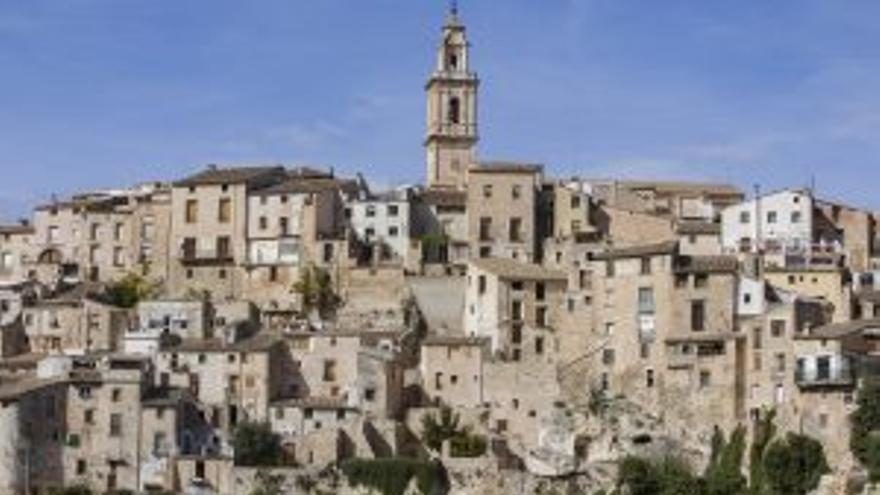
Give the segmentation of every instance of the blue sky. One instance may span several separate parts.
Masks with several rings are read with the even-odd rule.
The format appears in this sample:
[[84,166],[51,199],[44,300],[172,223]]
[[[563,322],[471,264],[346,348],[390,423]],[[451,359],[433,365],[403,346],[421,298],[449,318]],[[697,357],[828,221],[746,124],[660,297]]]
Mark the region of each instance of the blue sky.
[[[431,68],[446,5],[438,0],[0,0],[0,217],[15,217],[36,201],[82,189],[181,177],[207,163],[284,163],[334,166],[341,174],[362,171],[377,182],[390,185],[423,180],[424,81]],[[556,175],[612,176],[732,181],[748,189],[757,181],[766,189],[806,185],[814,175],[821,194],[880,209],[880,3],[875,0],[739,0],[735,2],[620,0],[461,0],[461,8],[473,45],[474,66],[481,76],[481,157],[541,161]]]

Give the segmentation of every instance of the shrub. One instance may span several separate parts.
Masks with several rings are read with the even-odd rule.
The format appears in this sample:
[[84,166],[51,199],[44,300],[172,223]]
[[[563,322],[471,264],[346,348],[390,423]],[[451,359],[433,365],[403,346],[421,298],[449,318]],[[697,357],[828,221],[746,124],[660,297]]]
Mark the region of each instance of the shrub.
[[618,477],[618,490],[631,495],[697,495],[705,492],[702,481],[693,475],[688,466],[681,461],[673,458],[667,458],[657,464],[641,458],[629,456],[621,462]]
[[104,292],[102,299],[108,303],[118,307],[127,308],[134,308],[140,301],[151,298],[156,292],[156,288],[139,275],[134,274],[130,274],[117,281],[109,285]]
[[867,378],[864,383],[858,395],[857,406],[851,417],[851,432],[850,447],[854,455],[867,469],[872,482],[880,481],[880,441],[877,437],[880,432],[880,381],[876,378]]
[[282,450],[279,437],[272,431],[268,424],[262,423],[246,423],[241,424],[236,430],[233,439],[233,444],[235,455],[235,464],[241,466],[274,466],[280,464],[282,456]]
[[763,468],[766,485],[773,493],[781,495],[804,495],[813,490],[819,485],[820,479],[829,469],[821,443],[811,437],[790,433],[783,439],[776,440],[768,447],[763,459]]
[[469,427],[460,427],[460,416],[447,407],[442,407],[438,416],[432,413],[422,417],[423,441],[431,449],[438,451],[442,448],[443,442],[449,440],[452,457],[478,457],[484,455],[487,447],[485,438],[479,435],[472,434]]
[[340,467],[348,479],[350,484],[354,486],[361,486],[373,489],[384,495],[403,495],[411,480],[415,477],[417,481],[417,487],[422,494],[429,495],[438,487],[444,486],[445,478],[442,465],[433,462],[411,459],[388,458],[371,460],[359,459],[352,459],[343,462]]
[[720,429],[716,427],[712,442],[712,453],[710,462],[704,475],[706,493],[710,495],[737,495],[743,493],[747,485],[747,481],[740,470],[745,450],[745,440],[746,430],[741,426],[734,430],[730,437],[729,442],[725,441],[724,436]]

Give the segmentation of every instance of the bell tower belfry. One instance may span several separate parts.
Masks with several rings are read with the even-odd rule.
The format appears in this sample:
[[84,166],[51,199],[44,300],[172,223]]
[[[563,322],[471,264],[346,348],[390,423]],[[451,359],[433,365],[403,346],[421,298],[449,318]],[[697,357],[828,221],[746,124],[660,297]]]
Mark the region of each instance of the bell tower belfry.
[[436,67],[426,85],[427,99],[427,129],[425,142],[427,159],[427,186],[432,187],[464,189],[468,168],[474,161],[478,138],[477,119],[477,100],[479,80],[476,74],[470,70],[469,57],[469,46],[466,36],[466,29],[459,19],[457,5],[453,2],[444,25],[442,41],[437,54]]

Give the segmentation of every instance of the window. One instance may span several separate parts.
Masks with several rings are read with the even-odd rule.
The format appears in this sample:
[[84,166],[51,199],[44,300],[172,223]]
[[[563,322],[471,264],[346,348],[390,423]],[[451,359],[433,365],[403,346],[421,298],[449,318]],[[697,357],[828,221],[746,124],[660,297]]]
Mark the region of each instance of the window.
[[218,202],[218,223],[229,223],[231,220],[231,200],[228,198],[221,198]]
[[571,209],[576,209],[580,208],[581,202],[581,198],[580,196],[575,194],[571,196],[570,205]]
[[96,223],[92,223],[90,226],[90,240],[94,241],[98,240],[100,228],[100,224]]
[[653,369],[650,369],[646,370],[646,387],[649,388],[653,388],[655,383],[654,371]]
[[269,281],[274,282],[276,282],[278,278],[278,270],[276,266],[271,266],[269,269]]
[[614,260],[607,260],[605,264],[606,277],[610,278],[615,276],[615,265]]
[[776,211],[768,211],[767,214],[767,223],[769,224],[773,224],[777,223],[777,218],[778,216]]
[[124,224],[120,222],[121,223],[116,223],[114,229],[114,238],[117,242],[118,241],[122,240],[124,232]]
[[519,199],[521,196],[521,186],[519,185],[513,185],[511,191],[512,199]]
[[612,349],[603,349],[602,356],[602,363],[607,366],[612,366],[615,361],[615,351]]
[[605,336],[612,336],[614,333],[615,324],[613,322],[609,322],[605,324]]
[[547,326],[547,307],[541,306],[536,308],[536,327],[543,328]]
[[480,275],[477,277],[478,283],[478,293],[483,295],[486,291],[487,287],[487,280],[485,275]]
[[377,208],[373,205],[367,205],[365,213],[366,217],[370,218],[375,217],[376,209]]
[[124,255],[124,251],[122,247],[114,247],[113,252],[113,260],[114,266],[119,267],[124,266],[125,262]]
[[400,206],[391,204],[387,206],[387,216],[390,217],[397,217],[399,213],[399,207]]
[[323,381],[327,382],[331,382],[336,381],[336,360],[324,360]]
[[650,275],[651,273],[651,258],[649,257],[644,257],[642,258],[641,259],[641,267],[640,271],[641,275]]
[[260,216],[258,222],[260,231],[261,230],[266,230],[268,227],[268,221],[267,217],[263,216]]
[[522,240],[521,232],[522,222],[521,218],[517,217],[511,217],[509,223],[509,240],[512,242],[521,242]]
[[700,373],[699,383],[701,388],[705,388],[711,386],[711,375],[710,371],[706,370],[701,370]]
[[520,344],[522,341],[522,327],[519,323],[511,327],[511,342],[514,344]]
[[122,418],[121,414],[115,413],[110,415],[110,437],[118,437],[122,435]]
[[162,455],[166,452],[165,448],[166,438],[166,434],[163,432],[155,432],[153,440],[153,453],[158,455]]
[[183,238],[182,250],[184,259],[196,259],[196,239],[191,237]]
[[744,211],[740,213],[740,223],[745,224],[751,223],[750,222],[751,217],[750,212]]
[[753,336],[752,345],[753,349],[762,349],[762,331],[761,327],[754,327],[753,330]]
[[694,288],[705,288],[708,286],[708,282],[709,276],[706,274],[696,274],[694,278]]
[[544,338],[539,336],[535,338],[535,353],[538,355],[542,355],[544,352]]
[[693,331],[703,331],[705,328],[705,301],[701,300],[696,300],[691,302],[691,327]]
[[223,259],[231,257],[230,242],[230,238],[227,236],[219,236],[216,240],[216,252],[217,258]]
[[786,368],[786,361],[784,353],[777,353],[775,356],[775,370],[779,373],[784,373]]
[[514,300],[511,304],[511,319],[514,321],[522,321],[523,317],[523,305],[522,301]]
[[479,250],[479,257],[482,258],[487,258],[491,257],[491,253],[492,253],[491,247],[487,246],[481,246]]
[[674,283],[675,287],[680,289],[688,287],[689,276],[686,274],[676,274]]
[[281,195],[280,200],[281,203],[284,204],[288,203],[288,199],[289,199],[287,195]]
[[198,201],[195,199],[187,199],[185,206],[185,223],[196,223],[198,215]]
[[373,388],[367,388],[364,393],[364,397],[367,402],[371,402],[375,401],[376,395],[376,390]]
[[365,237],[369,238],[368,239],[374,236],[375,234],[375,230],[373,227],[369,227],[365,229]]
[[280,217],[279,220],[279,226],[281,233],[282,236],[285,236],[289,235],[289,219],[286,217]]
[[492,186],[491,184],[487,184],[482,186],[482,193],[484,198],[491,198],[492,196]]
[[399,234],[399,228],[396,226],[393,226],[389,227],[388,232],[389,237],[397,237]]
[[638,288],[638,310],[639,314],[654,314],[655,310],[653,292],[653,288],[647,287],[649,288]]
[[479,221],[479,241],[491,241],[491,231],[492,221],[491,217],[481,217]]
[[84,422],[89,425],[94,424],[94,409],[86,409],[84,412]]
[[786,332],[786,320],[772,320],[771,323],[771,336],[775,338],[783,337]]
[[452,124],[459,124],[461,119],[461,113],[460,115],[461,105],[459,97],[452,97],[449,101],[448,114],[449,122]]
[[78,459],[76,463],[76,474],[81,476],[85,474],[87,470],[87,461],[83,459]]
[[792,224],[800,223],[802,219],[802,213],[798,211],[795,211],[791,213],[790,220]]
[[538,301],[544,301],[546,298],[546,287],[545,283],[541,282],[537,282],[535,285],[535,299]]
[[121,399],[121,390],[118,388],[114,388],[111,393],[111,398],[113,402],[119,402]]

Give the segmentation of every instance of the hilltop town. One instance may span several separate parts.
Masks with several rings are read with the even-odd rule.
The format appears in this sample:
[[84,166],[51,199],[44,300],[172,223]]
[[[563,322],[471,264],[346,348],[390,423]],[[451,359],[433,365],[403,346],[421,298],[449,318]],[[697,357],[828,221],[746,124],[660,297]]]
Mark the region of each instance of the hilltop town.
[[443,25],[434,70],[426,83],[426,184],[377,192],[364,176],[347,177],[312,167],[208,165],[186,177],[53,198],[35,207],[29,219],[0,228],[0,493],[155,493],[488,493],[644,493],[622,483],[625,462],[657,465],[674,459],[704,483],[723,468],[732,445],[739,445],[738,460],[727,473],[741,490],[760,482],[777,494],[783,481],[769,467],[774,455],[796,457],[818,446],[822,458],[807,488],[840,494],[880,477],[880,391],[872,380],[880,369],[880,213],[821,197],[807,187],[750,195],[729,184],[557,176],[541,163],[482,160],[478,153],[478,78],[471,64],[465,25],[454,10]]

